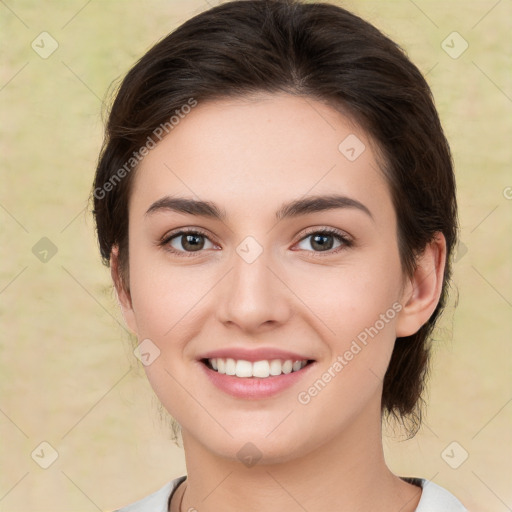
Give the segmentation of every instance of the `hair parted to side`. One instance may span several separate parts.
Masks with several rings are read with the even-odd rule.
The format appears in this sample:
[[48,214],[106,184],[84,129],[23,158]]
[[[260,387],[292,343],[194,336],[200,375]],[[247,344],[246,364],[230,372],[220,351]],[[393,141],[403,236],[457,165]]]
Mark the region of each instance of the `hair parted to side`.
[[268,92],[287,92],[323,101],[347,115],[368,133],[382,156],[382,171],[389,185],[398,221],[398,238],[401,262],[405,274],[411,275],[415,267],[415,259],[439,231],[446,237],[447,257],[440,301],[428,322],[414,335],[397,339],[383,384],[382,413],[400,420],[412,437],[420,427],[425,384],[428,373],[430,349],[429,337],[445,304],[451,272],[451,257],[457,239],[457,211],[454,176],[449,145],[444,135],[428,84],[400,47],[367,22],[338,6],[325,3],[304,3],[299,0],[239,0],[221,4],[191,18],[151,48],[126,75],[119,88],[107,120],[105,138],[98,162],[93,189],[93,209],[102,259],[108,265],[113,246],[119,247],[119,264],[123,283],[129,291],[128,258],[128,201],[136,165],[112,186],[106,186],[156,130],[192,99],[197,102]]

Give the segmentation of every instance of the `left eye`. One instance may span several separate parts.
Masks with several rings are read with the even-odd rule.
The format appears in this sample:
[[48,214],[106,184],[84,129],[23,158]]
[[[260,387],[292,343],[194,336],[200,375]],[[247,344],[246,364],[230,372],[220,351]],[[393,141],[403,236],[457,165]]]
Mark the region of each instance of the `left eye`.
[[[299,244],[307,244],[314,249],[314,252],[323,252],[330,251],[333,247],[336,239],[338,241],[338,245],[333,248],[337,249],[341,247],[350,245],[346,237],[337,232],[325,231],[317,231],[309,234],[300,241]],[[301,249],[309,250],[302,246]]]

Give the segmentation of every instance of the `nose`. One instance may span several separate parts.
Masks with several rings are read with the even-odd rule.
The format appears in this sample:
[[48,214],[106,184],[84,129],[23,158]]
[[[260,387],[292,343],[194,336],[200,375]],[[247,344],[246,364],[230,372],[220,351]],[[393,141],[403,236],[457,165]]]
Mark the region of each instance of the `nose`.
[[218,291],[218,301],[217,316],[218,320],[227,326],[235,326],[246,333],[256,333],[271,329],[285,323],[293,314],[292,293],[287,286],[282,271],[269,255],[270,251],[264,251],[252,262],[236,253],[233,258],[233,266]]

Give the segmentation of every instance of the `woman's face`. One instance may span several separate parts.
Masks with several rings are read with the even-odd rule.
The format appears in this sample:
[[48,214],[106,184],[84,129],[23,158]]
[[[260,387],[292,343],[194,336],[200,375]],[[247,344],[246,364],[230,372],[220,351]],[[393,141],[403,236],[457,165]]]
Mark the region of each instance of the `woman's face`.
[[[380,401],[383,379],[397,335],[401,335],[401,307],[410,288],[402,275],[397,242],[397,221],[389,191],[367,134],[335,110],[313,99],[281,94],[248,99],[199,103],[143,160],[135,175],[129,207],[129,281],[131,304],[124,300],[124,317],[143,343],[145,369],[154,391],[171,415],[181,424],[184,438],[222,457],[237,458],[252,450],[267,461],[284,461],[302,455],[353,429],[360,432],[380,424]],[[218,354],[231,361],[216,364],[241,373],[254,369],[259,377],[225,376],[206,366],[205,360]],[[291,370],[286,359],[314,360],[299,371],[264,378],[265,373]],[[175,209],[177,198],[209,204]],[[196,232],[195,236],[177,235],[182,229]],[[330,195],[331,202],[318,199]],[[301,206],[316,199],[309,208]]]

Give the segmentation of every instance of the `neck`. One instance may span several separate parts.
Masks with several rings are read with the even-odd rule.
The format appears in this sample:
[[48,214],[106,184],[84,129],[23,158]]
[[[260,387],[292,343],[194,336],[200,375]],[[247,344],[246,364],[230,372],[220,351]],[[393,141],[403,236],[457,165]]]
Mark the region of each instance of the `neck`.
[[202,512],[234,512],[238,510],[276,512],[284,510],[306,510],[310,512],[333,510],[340,512],[378,510],[382,512],[393,511],[414,512],[421,496],[421,489],[405,482],[391,472],[385,463],[382,444],[381,423],[369,423],[369,418],[375,418],[375,410],[358,416],[358,421],[344,429],[340,434],[296,458],[284,462],[270,463],[258,462],[255,466],[247,467],[239,461],[221,457],[207,449],[186,431],[182,431],[187,467],[186,493],[179,496],[178,502],[183,498],[181,511],[198,510]]

